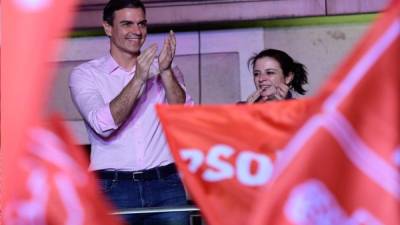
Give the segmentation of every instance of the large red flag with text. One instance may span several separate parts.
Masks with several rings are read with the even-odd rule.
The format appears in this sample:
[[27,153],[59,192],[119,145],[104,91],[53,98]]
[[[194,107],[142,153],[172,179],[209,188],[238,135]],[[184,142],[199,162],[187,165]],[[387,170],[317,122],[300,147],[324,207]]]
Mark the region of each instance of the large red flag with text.
[[202,213],[207,220],[207,224],[248,224],[250,214],[255,210],[255,203],[260,197],[262,187],[266,185],[271,178],[275,160],[280,157],[276,150],[284,147],[290,137],[300,126],[306,115],[313,110],[308,101],[291,101],[287,103],[281,102],[268,106],[259,104],[251,106],[238,105],[185,107],[181,106],[159,106],[158,111],[171,149],[179,169],[182,173],[184,181],[192,197],[200,208]]
[[9,0],[2,3],[3,20],[2,25],[1,90],[1,137],[2,161],[2,185],[1,192],[2,207],[1,211],[2,223],[9,225],[19,224],[23,225],[66,224],[73,225],[106,224],[120,224],[117,220],[109,215],[110,211],[100,191],[97,187],[95,178],[87,170],[88,163],[83,151],[75,145],[72,138],[59,120],[44,118],[44,109],[52,80],[54,69],[50,61],[56,58],[61,38],[66,36],[76,2],[72,0]]
[[188,189],[210,225],[237,224],[400,224],[400,178],[399,174],[400,158],[400,67],[400,1],[394,1],[370,30],[355,50],[316,97],[311,99],[271,103],[262,105],[216,106],[185,107],[181,106],[159,106],[158,111],[170,146]]

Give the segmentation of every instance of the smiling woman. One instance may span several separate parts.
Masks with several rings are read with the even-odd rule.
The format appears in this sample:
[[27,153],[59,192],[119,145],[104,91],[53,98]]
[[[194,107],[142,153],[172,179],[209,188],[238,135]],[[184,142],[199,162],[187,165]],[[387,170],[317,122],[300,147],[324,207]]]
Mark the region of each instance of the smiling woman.
[[295,61],[284,51],[273,49],[266,49],[257,54],[249,59],[248,64],[252,66],[254,83],[257,90],[249,96],[246,103],[260,103],[268,101],[277,100],[292,99],[292,90],[302,95],[307,91],[302,86],[308,83],[306,67],[302,64]]

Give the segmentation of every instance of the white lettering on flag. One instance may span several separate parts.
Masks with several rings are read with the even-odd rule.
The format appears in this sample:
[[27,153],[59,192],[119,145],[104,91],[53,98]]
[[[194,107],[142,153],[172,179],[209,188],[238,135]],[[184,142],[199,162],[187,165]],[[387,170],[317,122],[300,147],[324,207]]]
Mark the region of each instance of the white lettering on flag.
[[[203,180],[209,182],[216,182],[225,180],[235,178],[242,184],[248,186],[260,186],[266,184],[271,178],[273,170],[273,162],[267,155],[258,153],[250,150],[238,151],[238,155],[236,157],[235,163],[232,164],[230,158],[234,157],[236,151],[230,145],[218,144],[211,147],[209,151],[204,154],[201,150],[193,148],[189,149],[183,149],[180,151],[180,155],[183,160],[188,162],[188,168],[191,173],[196,173],[202,165],[206,165],[206,168],[202,174]],[[252,166],[253,164],[256,170],[252,171]]]
[[26,225],[46,225],[46,219],[45,221],[48,196],[47,175],[44,169],[32,169],[32,162],[24,161],[21,163],[24,168],[31,171],[26,183],[27,189],[32,196],[28,199],[19,200],[12,203],[4,209],[4,220],[5,224]]
[[350,218],[337,201],[334,196],[323,183],[315,179],[311,179],[295,187],[290,194],[286,203],[284,211],[286,216],[292,223],[300,225],[334,225],[338,224],[355,225],[363,224],[368,225],[381,225],[382,223],[364,209],[357,209]]

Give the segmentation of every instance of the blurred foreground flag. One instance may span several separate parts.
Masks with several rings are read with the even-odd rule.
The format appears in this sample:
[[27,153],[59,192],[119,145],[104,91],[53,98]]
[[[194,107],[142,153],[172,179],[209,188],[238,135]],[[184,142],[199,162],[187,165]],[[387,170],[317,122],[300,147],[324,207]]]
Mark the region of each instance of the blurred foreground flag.
[[105,201],[97,184],[96,178],[87,171],[88,162],[84,150],[78,147],[61,122],[60,118],[54,118],[48,126],[42,126],[28,129],[28,135],[24,142],[26,147],[15,162],[15,166],[7,170],[12,172],[3,183],[7,187],[5,204],[3,208],[3,221],[5,225],[48,225],[52,224],[79,225],[116,225],[121,223],[110,215],[111,209]]
[[74,142],[58,118],[51,120],[44,118],[44,110],[50,86],[52,82],[54,69],[49,62],[57,56],[59,46],[58,41],[67,34],[68,26],[71,22],[75,1],[71,0],[9,0],[2,3],[3,20],[2,25],[1,92],[1,141],[2,161],[1,214],[2,224],[9,225],[35,225],[56,224],[75,225],[104,224],[119,224],[109,214],[110,210],[106,205],[97,187],[95,178],[87,172],[87,161],[82,150],[75,146]]
[[171,149],[190,192],[210,225],[219,225],[250,224],[254,225],[285,224],[317,225],[350,224],[400,224],[400,29],[400,1],[394,1],[380,17],[354,51],[317,96],[312,99],[271,103],[262,105],[214,106],[187,107],[181,106],[158,106],[158,111]]
[[271,183],[266,186],[256,205],[249,224],[259,225],[276,224],[318,225],[355,224],[376,225],[380,224],[393,225],[400,224],[400,59],[400,0],[392,3],[373,26],[344,64],[335,73],[333,78],[321,92],[320,112],[312,115],[303,126],[287,144],[281,159],[277,163]]

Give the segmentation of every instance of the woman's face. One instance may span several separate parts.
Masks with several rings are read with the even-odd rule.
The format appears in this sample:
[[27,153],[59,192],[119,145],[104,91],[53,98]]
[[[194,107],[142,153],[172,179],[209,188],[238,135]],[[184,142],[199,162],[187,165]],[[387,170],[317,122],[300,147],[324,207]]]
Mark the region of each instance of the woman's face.
[[269,57],[263,57],[256,60],[253,69],[254,82],[257,90],[262,89],[261,94],[261,99],[267,100],[270,96],[274,96],[277,92],[279,87],[283,85],[287,86],[290,82],[294,76],[291,75],[285,78],[283,71],[278,61],[273,58]]

